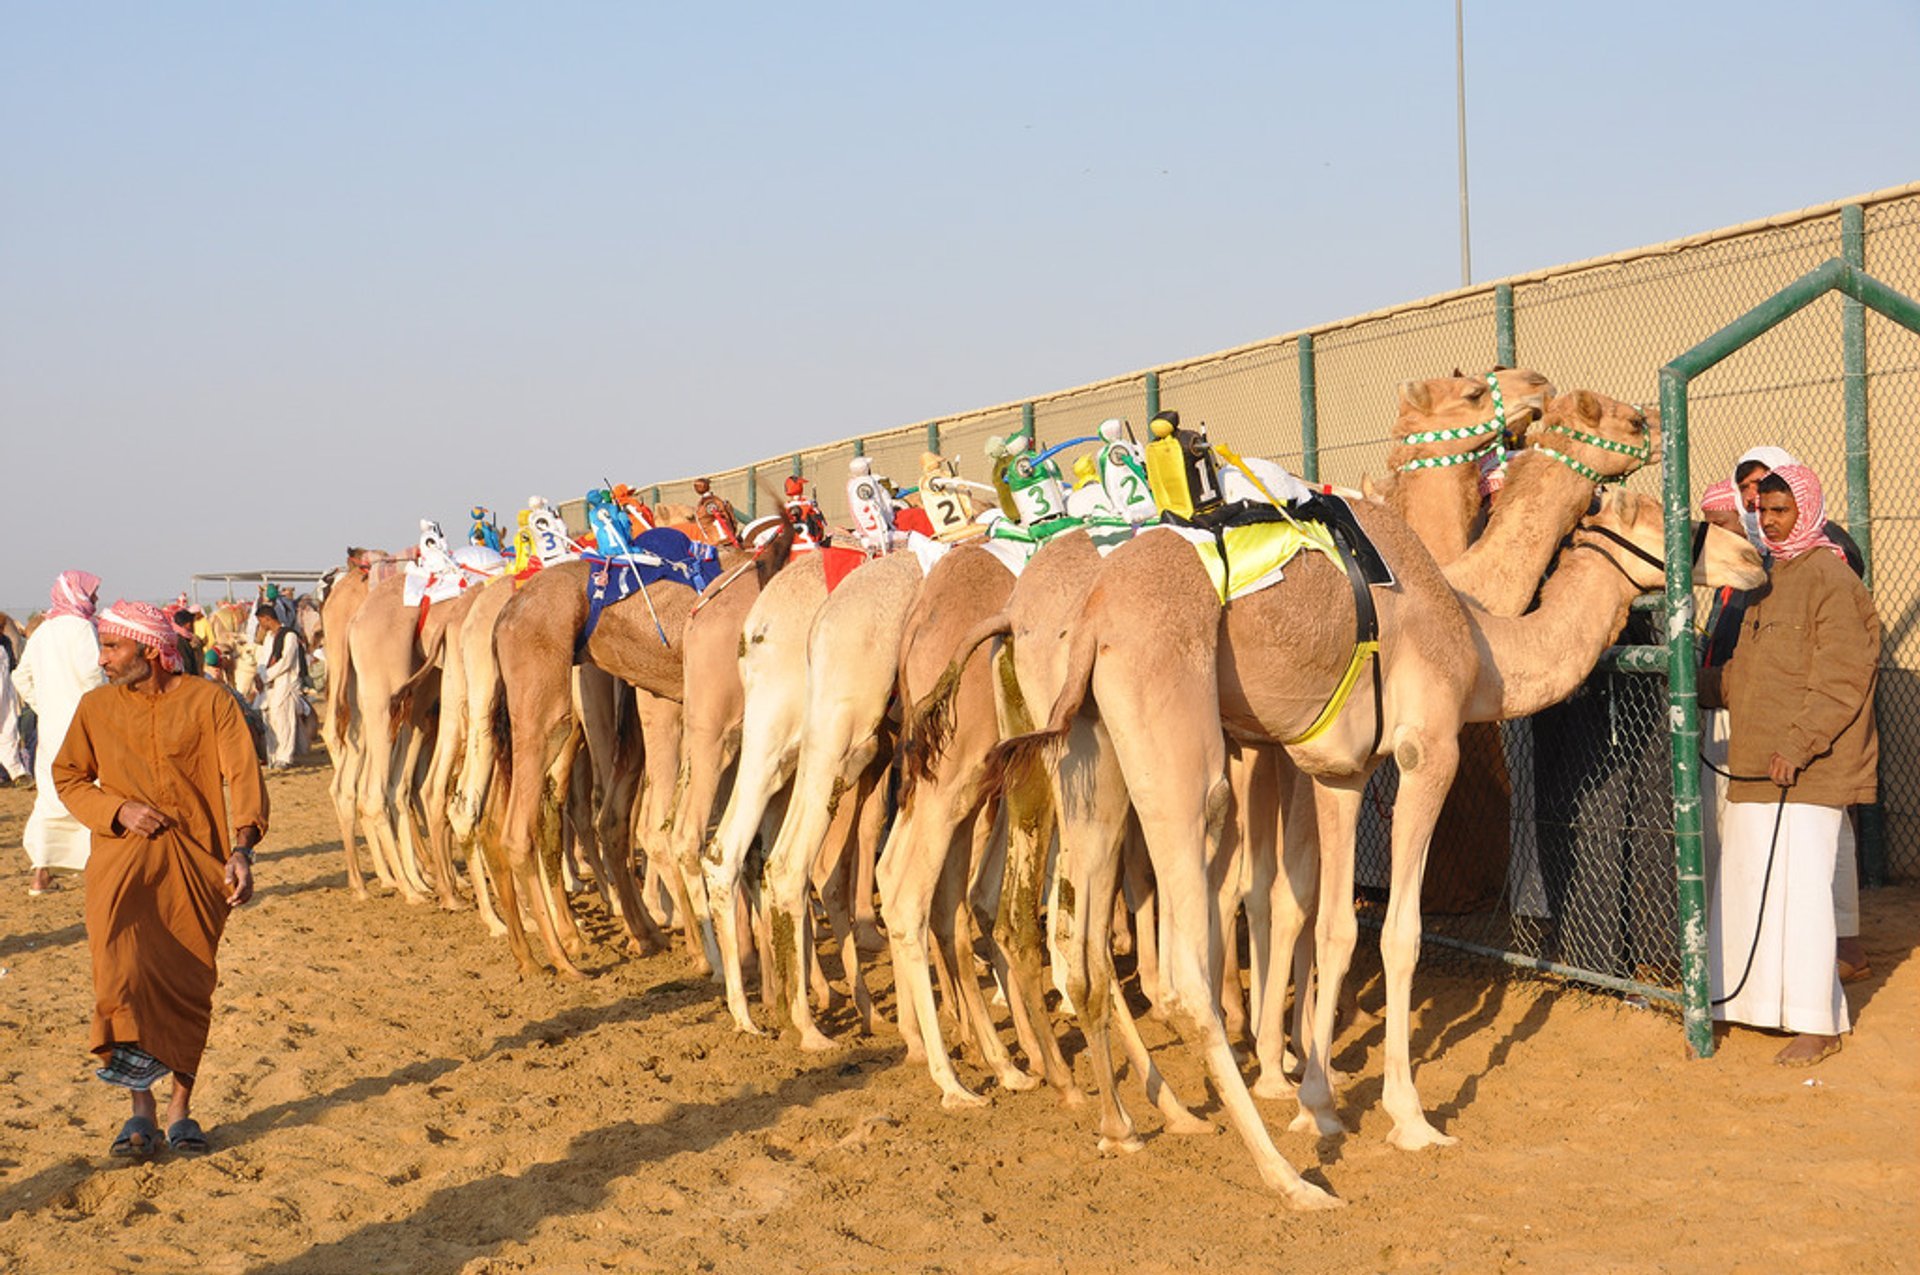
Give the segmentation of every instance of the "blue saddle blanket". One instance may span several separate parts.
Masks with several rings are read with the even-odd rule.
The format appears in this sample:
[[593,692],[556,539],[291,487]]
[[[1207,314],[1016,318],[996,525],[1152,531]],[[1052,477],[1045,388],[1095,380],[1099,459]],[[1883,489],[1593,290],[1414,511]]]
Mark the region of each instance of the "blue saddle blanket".
[[576,653],[585,647],[606,607],[620,603],[645,588],[662,583],[681,584],[699,593],[721,575],[717,548],[694,540],[674,528],[655,528],[633,539],[628,553],[615,557],[584,554],[582,560],[588,564],[588,616],[576,643]]

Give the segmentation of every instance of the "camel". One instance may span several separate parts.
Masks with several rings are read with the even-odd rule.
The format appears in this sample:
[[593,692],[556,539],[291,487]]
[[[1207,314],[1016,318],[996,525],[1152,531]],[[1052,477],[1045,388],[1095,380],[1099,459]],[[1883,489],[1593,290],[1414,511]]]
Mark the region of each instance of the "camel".
[[[1441,566],[1448,583],[1461,597],[1496,615],[1519,615],[1530,602],[1559,543],[1593,502],[1596,475],[1612,481],[1636,471],[1651,456],[1651,437],[1644,417],[1630,405],[1585,391],[1556,397],[1530,426],[1529,436],[1561,442],[1562,448],[1531,447],[1510,456],[1506,483],[1479,538],[1464,552]],[[1270,966],[1256,965],[1252,989],[1261,1073],[1256,1096],[1278,1097],[1292,1094],[1283,1072],[1279,1009],[1287,989],[1284,969],[1291,953],[1272,949]],[[1424,544],[1430,535],[1443,547],[1452,545],[1476,511],[1424,476],[1447,469],[1400,469],[1394,492],[1411,507],[1434,495],[1442,507],[1407,525]],[[1291,906],[1270,892],[1283,883],[1276,875],[1267,824],[1252,829],[1262,842],[1252,848],[1251,893],[1284,916]],[[1432,382],[1401,387],[1403,405],[1431,397]],[[1277,783],[1291,790],[1291,769],[1283,764]],[[1289,874],[1298,885],[1311,870],[1297,866]],[[1404,447],[1395,450],[1396,464],[1406,465],[1409,453]],[[1489,731],[1492,726],[1475,724],[1469,730]]]
[[[1446,1141],[1420,1108],[1409,1061],[1410,987],[1419,941],[1419,883],[1426,841],[1453,772],[1461,723],[1533,711],[1576,688],[1623,622],[1630,598],[1658,580],[1615,539],[1660,547],[1660,512],[1651,502],[1621,493],[1585,519],[1539,609],[1523,619],[1492,617],[1460,599],[1405,525],[1383,507],[1361,500],[1350,507],[1397,577],[1395,586],[1371,590],[1379,615],[1379,698],[1362,691],[1346,701],[1325,732],[1303,743],[1296,740],[1327,706],[1354,653],[1356,603],[1344,571],[1319,554],[1302,555],[1275,586],[1222,605],[1192,550],[1175,535],[1149,533],[1116,550],[1102,565],[1072,637],[1066,683],[1042,731],[1006,746],[1011,753],[1067,739],[1083,706],[1097,706],[1149,847],[1166,916],[1163,952],[1169,1011],[1203,1055],[1232,1122],[1254,1155],[1263,1178],[1297,1207],[1324,1207],[1337,1201],[1300,1177],[1274,1147],[1234,1062],[1208,978],[1210,943],[1217,941],[1206,881],[1207,850],[1225,813],[1224,736],[1285,743],[1290,759],[1314,781],[1321,860],[1316,950],[1323,994],[1316,998],[1314,1037],[1301,1090],[1302,1118],[1329,1133],[1340,1130],[1326,1073],[1335,997],[1353,947],[1352,858],[1354,824],[1366,778],[1388,751],[1400,762],[1402,782],[1394,817],[1393,888],[1381,945],[1388,986],[1386,1106],[1395,1123],[1390,1142],[1410,1149]],[[1703,550],[1711,574],[1743,588],[1760,576],[1749,546],[1708,535]],[[1081,908],[1093,924],[1104,911],[1098,896]]]
[[[559,802],[572,762],[566,750],[574,730],[570,672],[588,608],[586,562],[567,562],[548,567],[525,582],[503,609],[495,626],[495,646],[511,729],[511,773],[501,835],[510,874],[497,882],[510,944],[523,973],[536,969],[508,890],[536,899],[542,896],[533,856],[536,831],[543,855],[557,854]],[[646,752],[657,766],[679,757],[679,711],[685,688],[684,640],[696,595],[682,584],[662,583],[604,610],[582,656],[655,700],[651,711],[642,700]],[[783,551],[768,554],[743,575],[732,575],[751,561],[745,554],[721,551],[722,580],[709,587],[724,596],[750,576],[763,586],[784,561]],[[562,949],[557,928],[544,910],[534,909],[554,970],[567,979],[584,977]],[[695,916],[684,871],[666,874],[683,917]],[[698,926],[689,922],[688,944],[697,965],[708,961]],[[666,782],[654,784],[658,801],[670,800],[673,769],[666,767]],[[705,630],[718,645],[730,645],[719,618]],[[727,662],[707,657],[698,666],[725,676]]]
[[[995,929],[1012,965],[1007,994],[1016,1021],[1046,1022],[1039,908],[1048,847],[1057,820],[1073,826],[1060,840],[1064,852],[1070,845],[1119,837],[1126,822],[1125,798],[1102,805],[1083,799],[1099,787],[1090,778],[1112,770],[1110,750],[1097,717],[1074,723],[1070,784],[1064,771],[1015,759],[1004,779],[1007,809],[1006,885]],[[1005,735],[1034,730],[1033,715],[1051,705],[1063,689],[1067,637],[1085,602],[1100,560],[1087,535],[1071,532],[1044,545],[1024,569],[1003,615],[985,621],[955,647],[963,661],[979,642],[1002,637],[995,686]],[[1497,441],[1503,429],[1534,421],[1545,408],[1545,379],[1527,370],[1497,369],[1488,375],[1499,389],[1498,402],[1487,378],[1444,378],[1403,386],[1397,429],[1409,450],[1395,462],[1402,466],[1403,494],[1416,495],[1444,483],[1463,490],[1454,504],[1464,512],[1477,507],[1477,467],[1470,465],[1409,465],[1405,462],[1462,445],[1459,439]],[[1082,1018],[1101,1084],[1100,1145],[1129,1149],[1142,1145],[1114,1090],[1108,1027],[1115,1024],[1152,1097],[1176,1130],[1198,1125],[1160,1079],[1111,978],[1110,957],[1103,951],[1086,979],[1068,975],[1067,998]],[[1060,905],[1048,909],[1060,941],[1068,943],[1098,885],[1077,877],[1071,855],[1063,855]],[[937,754],[953,714],[931,695],[919,702],[905,732],[911,750]],[[1049,1081],[1071,1104],[1082,1100],[1049,1032],[1044,1034],[1041,1061]],[[1143,958],[1153,953],[1151,921],[1142,913]],[[938,686],[957,686],[957,669],[951,666]]]
[[[807,698],[790,800],[766,862],[767,907],[773,938],[772,958],[804,1049],[826,1049],[833,1044],[816,1027],[807,996],[811,922],[806,893],[840,804],[849,791],[859,792],[868,769],[885,764],[884,727],[894,689],[901,636],[922,579],[922,568],[914,554],[902,552],[868,562],[849,574],[821,605],[807,642]],[[895,966],[899,969],[903,951],[894,946]]]
[[431,885],[422,868],[413,798],[414,778],[426,740],[426,714],[434,698],[415,678],[434,669],[449,623],[465,613],[466,597],[431,605],[424,613],[403,603],[405,575],[396,575],[373,586],[347,628],[353,719],[362,738],[357,799],[361,826],[369,841],[393,868],[402,896],[410,903],[426,902],[429,891],[436,892],[443,908],[459,909],[450,862],[436,865]]
[[[355,560],[356,551],[349,550],[349,567],[331,583],[322,606],[323,648],[327,670],[326,703],[322,731],[333,772],[330,790],[340,828],[349,887],[356,898],[365,898],[367,893],[355,849],[359,781],[362,747],[360,734],[352,724],[352,673],[347,641],[350,622],[365,602],[369,589],[366,573]],[[397,889],[397,880],[383,857],[378,842],[369,842],[368,850],[376,876],[383,889]]]

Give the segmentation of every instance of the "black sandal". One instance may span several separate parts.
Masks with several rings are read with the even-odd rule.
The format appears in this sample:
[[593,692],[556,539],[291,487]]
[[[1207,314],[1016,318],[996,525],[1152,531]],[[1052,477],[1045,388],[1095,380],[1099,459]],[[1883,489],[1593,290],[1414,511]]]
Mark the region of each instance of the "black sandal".
[[128,1120],[110,1145],[110,1154],[118,1158],[141,1159],[150,1158],[158,1153],[160,1146],[159,1132],[154,1121],[148,1117],[134,1116]]
[[200,1125],[191,1118],[184,1118],[169,1127],[167,1134],[167,1141],[172,1150],[183,1155],[202,1155],[210,1151],[210,1144]]

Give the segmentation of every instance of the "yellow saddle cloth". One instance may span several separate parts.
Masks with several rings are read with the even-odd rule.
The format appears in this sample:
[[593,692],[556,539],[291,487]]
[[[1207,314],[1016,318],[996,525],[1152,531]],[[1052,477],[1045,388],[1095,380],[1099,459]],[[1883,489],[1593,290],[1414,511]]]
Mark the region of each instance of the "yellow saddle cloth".
[[1222,603],[1268,588],[1284,578],[1284,568],[1302,551],[1318,551],[1337,563],[1341,562],[1332,534],[1324,524],[1313,522],[1276,521],[1227,526],[1217,539],[1212,532],[1194,528],[1169,527],[1192,543]]

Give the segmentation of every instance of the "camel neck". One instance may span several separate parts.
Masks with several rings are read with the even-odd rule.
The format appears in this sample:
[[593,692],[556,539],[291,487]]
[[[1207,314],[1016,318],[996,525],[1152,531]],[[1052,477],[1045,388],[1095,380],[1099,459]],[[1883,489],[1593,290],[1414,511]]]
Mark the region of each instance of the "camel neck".
[[1496,615],[1517,616],[1527,608],[1559,544],[1589,507],[1594,485],[1543,454],[1528,451],[1511,459],[1506,483],[1494,504],[1485,532],[1456,561],[1442,566],[1449,585],[1466,600]]
[[1469,709],[1469,721],[1504,720],[1528,715],[1566,699],[1577,690],[1624,627],[1637,589],[1604,549],[1577,546],[1562,555],[1555,573],[1541,589],[1539,606],[1522,617],[1496,616],[1469,605],[1466,612],[1482,657]]
[[1396,475],[1391,490],[1390,507],[1404,520],[1436,563],[1444,567],[1460,558],[1468,549],[1471,529],[1479,508],[1479,467],[1474,464],[1463,464],[1450,467],[1402,471]]

